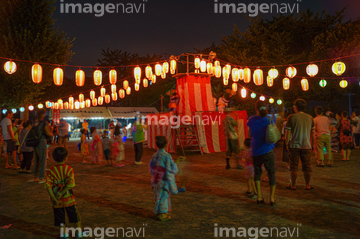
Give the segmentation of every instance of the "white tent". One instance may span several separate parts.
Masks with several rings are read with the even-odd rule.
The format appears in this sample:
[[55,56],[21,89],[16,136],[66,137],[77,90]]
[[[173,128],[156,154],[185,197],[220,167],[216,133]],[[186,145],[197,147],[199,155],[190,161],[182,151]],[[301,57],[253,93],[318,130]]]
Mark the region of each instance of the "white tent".
[[66,109],[60,110],[60,118],[71,119],[79,118],[92,119],[101,119],[112,118],[111,114],[110,114],[108,109],[105,107],[92,107],[83,109],[75,110],[64,110]]
[[147,114],[151,114],[158,113],[158,112],[155,107],[110,107],[108,108],[113,118],[134,118],[139,114],[142,116],[146,116]]

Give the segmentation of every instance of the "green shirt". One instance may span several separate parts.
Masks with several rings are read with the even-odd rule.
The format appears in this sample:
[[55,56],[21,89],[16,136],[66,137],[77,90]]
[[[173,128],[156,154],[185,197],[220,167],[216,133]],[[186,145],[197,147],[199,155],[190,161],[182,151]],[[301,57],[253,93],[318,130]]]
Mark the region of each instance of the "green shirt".
[[132,129],[132,135],[134,144],[140,143],[146,140],[145,139],[144,129],[147,129],[147,126],[143,125],[139,123],[135,123]]
[[303,112],[298,112],[298,113],[290,115],[288,118],[287,122],[286,127],[287,130],[291,131],[291,136],[289,146],[291,148],[306,149],[310,149],[312,148],[311,143],[311,131],[315,129],[313,117]]

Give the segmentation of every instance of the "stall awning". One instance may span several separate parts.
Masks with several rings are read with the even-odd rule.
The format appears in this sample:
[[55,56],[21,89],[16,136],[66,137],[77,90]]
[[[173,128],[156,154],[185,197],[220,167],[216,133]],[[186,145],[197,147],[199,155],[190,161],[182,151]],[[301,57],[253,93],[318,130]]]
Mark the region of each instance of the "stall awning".
[[142,116],[146,116],[147,114],[151,114],[158,113],[158,112],[155,107],[110,107],[108,108],[113,118],[132,118],[137,117],[135,116],[139,114]]
[[91,107],[89,108],[82,109],[76,110],[60,110],[60,118],[69,118],[67,119],[76,118],[90,118],[95,119],[112,118],[112,117],[109,112],[109,110],[105,107]]

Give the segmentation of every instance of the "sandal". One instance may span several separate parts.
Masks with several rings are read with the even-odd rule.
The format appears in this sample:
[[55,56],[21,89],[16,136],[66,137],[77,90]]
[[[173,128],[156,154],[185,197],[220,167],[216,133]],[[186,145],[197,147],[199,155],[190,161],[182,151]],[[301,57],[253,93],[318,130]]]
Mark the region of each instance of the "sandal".
[[290,185],[286,186],[286,189],[292,190],[296,190],[296,187],[291,187],[293,186]]
[[306,186],[305,190],[311,190],[315,188],[312,186],[309,187],[311,188],[307,188]]
[[161,213],[163,214],[158,214],[157,217],[158,220],[161,221],[166,221],[171,220],[170,214],[169,216],[167,213]]

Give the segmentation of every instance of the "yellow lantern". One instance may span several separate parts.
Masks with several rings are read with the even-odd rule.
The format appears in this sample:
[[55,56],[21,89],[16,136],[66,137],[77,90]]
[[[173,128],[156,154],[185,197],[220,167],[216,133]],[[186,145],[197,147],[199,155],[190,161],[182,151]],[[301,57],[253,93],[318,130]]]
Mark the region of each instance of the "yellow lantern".
[[161,78],[164,79],[166,78],[166,73],[164,72],[161,73]]
[[273,104],[274,103],[274,99],[272,98],[270,98],[269,101],[270,104]]
[[117,93],[118,92],[113,92],[111,95],[113,101],[117,101],[118,98]]
[[72,105],[74,104],[74,98],[73,97],[69,97],[69,104]]
[[207,73],[209,74],[213,74],[214,73],[213,68],[213,64],[209,62],[208,64],[207,62]]
[[335,62],[332,67],[332,70],[334,74],[338,76],[342,75],[345,71],[346,70],[346,66],[343,62],[339,61],[337,62]]
[[80,102],[79,101],[75,101],[75,108],[76,110],[80,109]]
[[235,92],[237,92],[238,87],[237,83],[233,83],[232,86],[232,90]]
[[79,101],[80,103],[84,101],[84,95],[83,94],[79,94]]
[[16,72],[17,68],[17,67],[16,63],[10,60],[11,61],[7,61],[4,65],[4,69],[8,74],[12,74]]
[[274,83],[274,79],[272,78],[268,75],[267,78],[267,83],[268,87],[272,87]]
[[55,85],[60,86],[63,84],[63,70],[60,68],[58,67],[54,69],[53,74],[53,80]]
[[135,87],[134,85],[135,91],[139,91],[140,87],[140,84],[136,83],[135,82]]
[[268,75],[272,80],[273,78],[273,80],[277,78],[279,73],[278,74],[278,70],[274,68],[273,68],[269,70]]
[[105,103],[108,104],[111,102],[111,99],[109,94],[106,94],[105,97]]
[[100,95],[101,97],[105,97],[106,93],[106,90],[103,86],[100,91]]
[[125,90],[124,89],[120,89],[119,92],[119,96],[122,100],[125,96]]
[[90,98],[91,100],[95,99],[95,92],[96,91],[92,90],[90,92]]
[[111,69],[113,70],[110,70],[109,75],[109,80],[110,84],[115,85],[117,82],[117,71],[115,69]]
[[319,70],[317,65],[315,64],[309,64],[306,69],[307,74],[311,77],[313,77],[318,74],[318,72]]
[[220,67],[219,65],[214,67],[215,69],[214,68],[215,76],[215,77],[220,78],[221,76],[221,66]]
[[207,65],[205,60],[203,59],[200,63],[200,71],[204,73],[205,72],[207,71]]
[[283,81],[283,88],[284,90],[288,90],[290,87],[290,80],[288,78],[284,78]]
[[155,65],[155,72],[156,76],[161,76],[162,71],[162,67],[159,63]]
[[102,72],[99,70],[95,70],[93,76],[94,80],[94,84],[97,86],[100,86],[102,83]]
[[98,97],[98,102],[96,102],[100,105],[103,105],[104,98],[101,96]]
[[347,81],[343,79],[343,80],[340,81],[340,87],[342,88],[346,88],[348,86],[348,82]]
[[116,92],[117,88],[116,85],[111,85],[111,91],[112,93]]
[[227,75],[230,76],[231,72],[231,66],[228,64],[226,65],[225,66],[227,73]]
[[200,67],[200,58],[198,57],[196,57],[194,61],[194,63],[195,69],[199,69]]
[[69,104],[69,109],[72,110],[74,109],[74,104]]
[[165,62],[163,63],[163,67],[162,71],[166,74],[169,72],[169,63],[167,62]]
[[154,85],[156,82],[156,75],[153,75],[152,78],[152,80],[151,80]]
[[43,108],[43,104],[38,104],[38,108],[41,109]]
[[232,78],[233,82],[238,82],[239,80],[239,72],[238,68],[233,68],[232,71]]
[[255,70],[253,76],[253,80],[255,84],[255,85],[259,86],[263,84],[263,72],[262,70],[258,68],[258,69]]
[[82,70],[80,69],[76,71],[75,78],[76,84],[79,88],[80,87],[84,86],[85,80],[85,72]]
[[287,68],[286,71],[286,75],[290,78],[291,78],[295,77],[297,73],[297,69],[295,67],[291,66]]
[[308,80],[304,78],[304,79],[301,80],[301,84],[303,91],[305,91],[309,90],[309,85]]
[[80,108],[83,109],[87,106],[86,105],[85,101],[81,102],[80,103]]
[[92,99],[92,104],[94,107],[97,106],[97,98],[93,98],[95,99]]
[[246,98],[247,92],[245,88],[244,87],[241,91],[241,96],[242,98]]
[[58,103],[59,109],[62,109],[60,110],[64,109],[64,105],[61,99],[60,101],[59,99]]
[[88,98],[85,102],[87,108],[91,107],[91,100],[89,99]]
[[32,105],[31,105],[28,107],[29,111],[33,111],[34,110],[34,106]]
[[139,67],[135,67],[134,72],[134,76],[135,80],[137,80],[141,79],[141,68]]
[[228,69],[225,65],[222,70],[223,78],[224,80],[228,80],[229,78],[230,72],[228,72]]
[[141,82],[141,80],[135,80],[135,83],[140,84]]
[[32,79],[34,83],[39,84],[42,80],[42,69],[41,65],[40,65],[36,63],[32,67]]
[[148,87],[148,79],[144,78],[143,81],[143,85],[145,88]]
[[175,74],[177,66],[177,63],[175,59],[172,59],[170,62],[170,70],[171,74]]
[[225,86],[228,85],[229,80],[224,78],[223,81],[223,83]]
[[58,103],[61,104],[63,103],[63,100],[62,99],[58,99]]
[[131,94],[131,87],[128,87],[126,90],[126,94],[129,95]]
[[244,69],[239,69],[238,71],[239,75],[239,79],[241,80],[244,80]]
[[244,81],[245,83],[249,83],[251,80],[251,71],[247,66],[244,70]]
[[145,74],[146,78],[151,79],[152,75],[153,75],[152,71],[152,67],[148,65],[145,69]]
[[214,62],[214,66],[220,66],[220,60],[219,62],[218,60]]
[[64,103],[64,108],[67,109],[69,109],[69,103],[67,102]]

